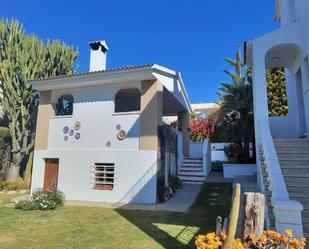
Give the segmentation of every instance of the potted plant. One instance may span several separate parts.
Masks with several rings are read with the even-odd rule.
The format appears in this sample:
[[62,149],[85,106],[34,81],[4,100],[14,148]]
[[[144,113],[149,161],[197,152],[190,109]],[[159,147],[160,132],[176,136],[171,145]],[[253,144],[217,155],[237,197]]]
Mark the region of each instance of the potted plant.
[[241,144],[235,143],[231,143],[230,145],[225,147],[224,151],[226,156],[227,156],[229,162],[232,163],[236,163],[240,161],[243,157],[245,152],[243,146]]

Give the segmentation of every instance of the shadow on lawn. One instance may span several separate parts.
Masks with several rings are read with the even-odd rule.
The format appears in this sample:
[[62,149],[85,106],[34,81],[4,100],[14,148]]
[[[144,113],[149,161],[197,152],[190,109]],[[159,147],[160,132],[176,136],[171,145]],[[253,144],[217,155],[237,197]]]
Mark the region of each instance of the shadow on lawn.
[[170,249],[195,248],[194,243],[196,235],[205,233],[211,231],[215,231],[216,220],[217,216],[228,217],[231,203],[232,189],[232,183],[205,183],[202,188],[195,202],[187,213],[168,212],[160,211],[143,211],[133,210],[117,209],[116,211],[164,247]]

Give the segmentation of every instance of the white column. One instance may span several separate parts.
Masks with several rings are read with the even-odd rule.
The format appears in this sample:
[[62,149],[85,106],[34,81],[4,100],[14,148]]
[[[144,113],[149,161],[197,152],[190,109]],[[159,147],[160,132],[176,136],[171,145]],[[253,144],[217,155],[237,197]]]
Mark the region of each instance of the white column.
[[308,138],[309,134],[309,67],[308,62],[304,61],[301,64],[302,85],[303,89],[303,97],[305,113],[306,131],[306,135]]
[[[265,60],[265,56],[264,51],[261,51],[253,45],[253,66],[252,70],[253,84],[253,100],[254,118],[255,128],[256,150],[256,154],[259,158],[259,151],[261,140],[259,132],[259,120],[264,119],[268,119],[268,111],[267,94],[266,77]],[[262,175],[260,161],[261,160],[257,160],[257,181],[260,188],[262,187]]]

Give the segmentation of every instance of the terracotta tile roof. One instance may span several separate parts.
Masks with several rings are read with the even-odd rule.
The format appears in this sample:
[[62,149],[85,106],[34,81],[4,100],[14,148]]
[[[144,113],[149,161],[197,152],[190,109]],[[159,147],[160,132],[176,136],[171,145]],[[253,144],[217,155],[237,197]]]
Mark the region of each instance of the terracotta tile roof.
[[70,75],[62,75],[47,77],[43,78],[39,78],[32,81],[49,80],[54,79],[67,78],[77,76],[87,75],[100,73],[105,72],[111,72],[118,71],[135,69],[142,68],[151,67],[156,64],[143,64],[141,65],[128,65],[121,67],[108,69],[104,70],[89,72],[74,73]]

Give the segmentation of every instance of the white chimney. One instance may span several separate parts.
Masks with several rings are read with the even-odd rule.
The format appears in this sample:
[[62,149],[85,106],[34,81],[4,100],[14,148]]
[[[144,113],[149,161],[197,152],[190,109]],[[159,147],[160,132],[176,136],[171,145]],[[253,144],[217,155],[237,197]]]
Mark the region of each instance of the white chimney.
[[106,70],[106,56],[108,48],[108,47],[105,41],[104,40],[102,41],[94,41],[89,43],[90,47],[91,47],[90,60],[90,67],[89,71],[91,72],[98,71]]

